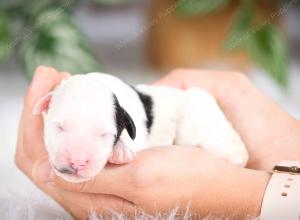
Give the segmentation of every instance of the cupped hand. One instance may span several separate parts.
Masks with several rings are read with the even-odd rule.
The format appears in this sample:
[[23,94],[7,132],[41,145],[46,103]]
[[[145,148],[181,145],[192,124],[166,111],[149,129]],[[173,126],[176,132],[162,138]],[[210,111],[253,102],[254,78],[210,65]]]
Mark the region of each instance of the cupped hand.
[[150,215],[171,213],[170,211],[176,209],[178,217],[182,217],[187,211],[195,218],[208,215],[234,217],[240,219],[244,219],[247,215],[256,216],[259,214],[260,206],[266,185],[269,178],[269,174],[265,172],[245,169],[233,165],[222,159],[217,158],[201,149],[196,147],[172,146],[162,146],[148,149],[138,152],[138,159],[131,163],[126,165],[108,165],[92,180],[80,184],[74,183],[69,183],[60,178],[55,176],[52,180],[54,186],[69,191],[72,193],[77,192],[83,195],[88,194],[96,195],[103,194],[116,196],[130,202],[136,208],[130,209],[123,207],[122,213],[126,216],[134,216],[136,211],[142,210]]
[[36,69],[36,71],[31,84],[24,99],[23,108],[19,125],[18,137],[16,149],[15,161],[19,168],[30,178],[32,178],[32,171],[34,167],[34,163],[47,157],[47,153],[44,147],[43,136],[43,122],[42,117],[37,117],[32,114],[33,108],[38,99],[52,90],[65,78],[66,78],[70,75],[66,72],[58,73],[55,69],[41,66]]
[[274,165],[282,160],[300,160],[300,122],[294,118],[273,101],[264,95],[252,85],[245,75],[233,72],[211,71],[203,71],[188,69],[178,69],[173,71],[165,77],[154,84],[159,85],[174,86],[182,89],[186,89],[192,87],[200,87],[212,93],[221,107],[229,121],[231,122],[240,135],[246,146],[250,154],[250,158],[247,167],[255,169],[271,170]]

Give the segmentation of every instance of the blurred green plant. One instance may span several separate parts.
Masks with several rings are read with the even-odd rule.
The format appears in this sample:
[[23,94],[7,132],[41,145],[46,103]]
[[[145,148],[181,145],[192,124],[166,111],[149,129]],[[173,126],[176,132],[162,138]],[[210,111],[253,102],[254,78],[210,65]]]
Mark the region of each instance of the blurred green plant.
[[222,9],[227,6],[230,1],[231,0],[208,0],[210,1],[204,0],[183,0],[185,1],[180,0],[182,1],[178,6],[176,9],[179,14],[187,16],[192,16],[201,14],[202,15],[206,15],[212,12]]
[[[224,47],[227,51],[240,50],[244,50],[255,63],[269,73],[278,84],[284,88],[288,87],[288,61],[287,44],[281,31],[275,24],[272,24],[272,19],[268,18],[262,23],[256,21],[257,12],[256,8],[256,4],[259,4],[259,1],[247,0],[241,0],[240,8],[238,10],[229,33],[225,40]],[[178,15],[187,17],[192,16],[204,16],[210,13],[214,12],[216,13],[224,8],[235,0],[214,0],[210,1],[202,0],[177,0],[181,1],[176,10]],[[269,1],[270,4],[274,4],[274,1]],[[290,2],[286,0],[285,2]]]
[[8,17],[4,10],[1,7],[0,10],[0,61],[5,60],[6,60],[10,53],[10,48],[7,47],[8,43],[9,44],[11,37],[11,35],[10,22]]
[[95,2],[107,5],[118,5],[127,3],[133,1],[131,0],[94,0]]
[[38,65],[45,65],[52,66],[60,70],[69,71],[73,73],[80,73],[98,71],[103,69],[92,53],[86,38],[72,19],[72,10],[77,3],[77,0],[67,0],[63,1],[57,0],[13,0],[0,2],[0,61],[5,62],[13,50],[17,51],[18,57],[23,65],[26,75],[30,78],[33,76],[34,70]]

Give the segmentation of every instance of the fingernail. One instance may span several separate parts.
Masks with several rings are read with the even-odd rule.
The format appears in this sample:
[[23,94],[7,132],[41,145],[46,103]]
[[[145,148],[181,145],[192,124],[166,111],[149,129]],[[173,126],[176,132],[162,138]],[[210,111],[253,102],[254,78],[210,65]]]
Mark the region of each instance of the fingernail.
[[35,166],[33,170],[33,178],[38,181],[43,182],[52,182],[54,178],[54,173],[52,168],[49,162],[50,161],[43,161]]

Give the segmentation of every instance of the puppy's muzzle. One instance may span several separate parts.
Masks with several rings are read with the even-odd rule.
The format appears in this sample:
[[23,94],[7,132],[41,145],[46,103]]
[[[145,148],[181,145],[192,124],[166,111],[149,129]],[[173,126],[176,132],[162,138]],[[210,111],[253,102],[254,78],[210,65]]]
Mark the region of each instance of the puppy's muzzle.
[[54,167],[55,169],[56,170],[61,173],[66,174],[76,174],[77,173],[77,169],[70,167],[62,167],[60,168]]

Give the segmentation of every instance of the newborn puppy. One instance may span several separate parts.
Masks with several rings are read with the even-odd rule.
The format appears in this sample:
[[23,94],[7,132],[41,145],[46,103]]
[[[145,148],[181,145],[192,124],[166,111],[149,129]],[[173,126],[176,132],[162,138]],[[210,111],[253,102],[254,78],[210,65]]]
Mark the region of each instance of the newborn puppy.
[[153,146],[176,145],[188,145],[201,147],[215,155],[238,165],[243,166],[247,163],[248,155],[244,145],[239,136],[225,117],[212,95],[199,88],[192,88],[185,91],[170,87],[141,85],[132,87],[113,76],[101,73],[90,73],[85,75],[75,75],[64,81],[51,92],[38,101],[33,110],[33,114],[43,114],[44,120],[44,140],[49,156],[50,162],[56,173],[67,181],[76,182],[86,181],[98,174],[107,162],[118,164],[128,163],[135,159],[137,151]]

